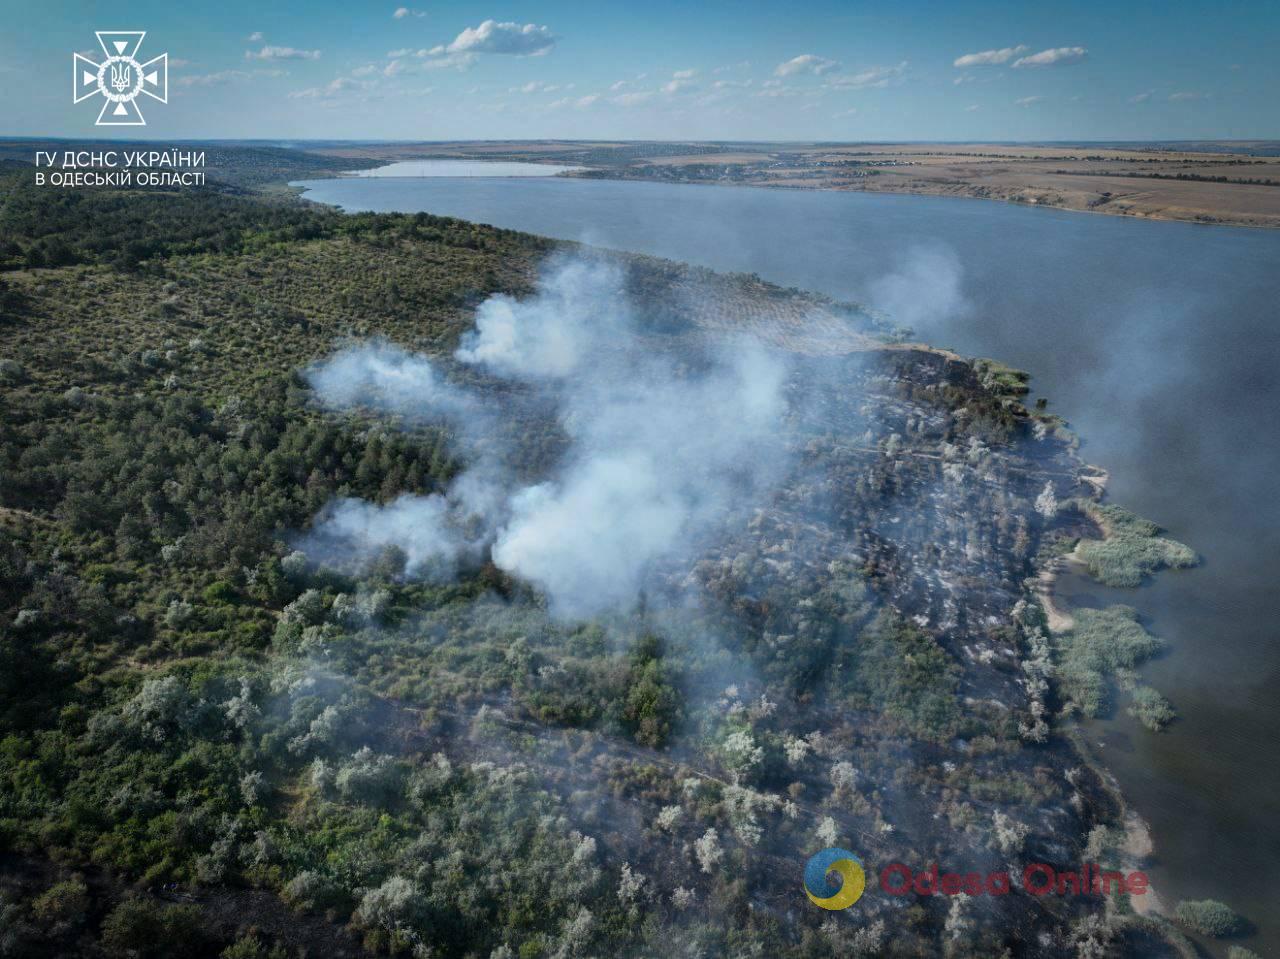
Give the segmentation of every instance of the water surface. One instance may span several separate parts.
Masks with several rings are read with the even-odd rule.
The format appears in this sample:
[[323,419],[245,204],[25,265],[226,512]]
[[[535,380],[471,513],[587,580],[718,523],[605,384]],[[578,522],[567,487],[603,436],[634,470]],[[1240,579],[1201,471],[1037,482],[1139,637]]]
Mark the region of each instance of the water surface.
[[434,159],[428,160],[399,162],[371,169],[355,171],[348,175],[365,178],[506,177],[546,177],[584,169],[583,167],[521,162]]
[[1158,848],[1152,881],[1166,900],[1212,897],[1228,902],[1259,926],[1248,946],[1263,955],[1280,955],[1280,703],[1280,647],[1276,601],[1280,546],[1280,233],[1043,210],[979,200],[556,178],[535,180],[355,179],[308,181],[309,198],[351,210],[424,211],[762,276],[774,282],[892,308],[910,320],[923,339],[973,355],[993,356],[1034,373],[1036,390],[1085,437],[1084,457],[1112,471],[1111,498],[1162,524],[1207,559],[1197,570],[1163,574],[1141,590],[1111,590],[1069,577],[1062,590],[1076,604],[1128,602],[1170,646],[1170,653],[1143,669],[1144,678],[1172,699],[1182,718],[1163,736],[1146,732],[1120,712],[1087,728],[1136,809],[1151,823]]

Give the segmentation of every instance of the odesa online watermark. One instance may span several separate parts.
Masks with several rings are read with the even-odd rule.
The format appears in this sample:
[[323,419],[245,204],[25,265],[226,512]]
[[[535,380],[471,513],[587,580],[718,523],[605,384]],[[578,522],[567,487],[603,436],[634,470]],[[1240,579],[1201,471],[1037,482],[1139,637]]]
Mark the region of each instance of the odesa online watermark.
[[[1145,872],[1108,870],[1089,862],[1073,869],[1061,869],[1045,863],[1029,863],[1017,874],[1002,870],[988,872],[943,870],[936,862],[919,871],[903,863],[892,863],[883,867],[878,874],[879,889],[889,896],[965,895],[973,897],[985,895],[996,896],[1009,894],[1016,888],[1035,897],[1126,894],[1132,896],[1146,895],[1150,882]],[[862,897],[866,887],[866,869],[855,854],[836,846],[822,850],[809,859],[804,871],[804,889],[811,902],[827,910],[846,909]]]

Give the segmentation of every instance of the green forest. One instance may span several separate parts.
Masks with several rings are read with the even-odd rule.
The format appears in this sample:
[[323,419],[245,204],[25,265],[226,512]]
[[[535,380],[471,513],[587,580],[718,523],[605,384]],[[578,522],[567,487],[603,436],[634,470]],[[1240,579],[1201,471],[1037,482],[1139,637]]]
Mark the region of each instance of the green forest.
[[[799,884],[805,858],[822,846],[847,845],[875,863],[1044,861],[1120,863],[1119,800],[1041,717],[1068,705],[1043,680],[1063,652],[1046,646],[1043,615],[1023,590],[1038,561],[1094,530],[1077,481],[1073,439],[1056,417],[1024,408],[1019,376],[922,350],[892,349],[820,360],[833,411],[861,402],[857,431],[839,416],[795,425],[809,478],[786,489],[767,517],[728,532],[721,553],[689,572],[712,602],[681,609],[654,603],[581,622],[553,617],[537,590],[483,560],[442,581],[406,576],[405,556],[390,548],[356,570],[317,565],[297,545],[312,518],[338,496],[380,502],[443,490],[463,466],[448,426],[319,407],[302,371],[343,343],[378,337],[433,356],[451,352],[488,295],[528,296],[553,241],[428,215],[347,215],[307,204],[251,178],[180,192],[35,189],[28,169],[5,163],[0,185],[0,956],[275,957],[386,954],[447,959],[565,959],[577,956],[947,956],[1100,955],[1140,940],[1158,951],[1172,935],[1116,900],[867,901],[859,915],[817,915]],[[674,303],[791,303],[804,294],[643,258],[624,259],[630,287],[655,308],[654,339],[679,352],[689,329]],[[564,443],[555,419],[512,394],[503,426],[530,477],[553,469]],[[815,488],[831,496],[831,529],[801,558],[795,527]],[[1071,674],[1095,711],[1102,668],[1090,661]],[[1065,503],[1057,517],[1034,505],[1048,478]],[[449,370],[479,390],[509,390],[468,369]],[[862,316],[864,335],[884,338],[873,317]]]

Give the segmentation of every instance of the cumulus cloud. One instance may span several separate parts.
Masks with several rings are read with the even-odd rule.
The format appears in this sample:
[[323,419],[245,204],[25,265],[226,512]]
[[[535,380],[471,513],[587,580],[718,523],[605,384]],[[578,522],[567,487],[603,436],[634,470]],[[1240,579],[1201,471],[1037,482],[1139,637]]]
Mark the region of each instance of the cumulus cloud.
[[827,78],[827,83],[832,87],[838,89],[855,89],[884,88],[904,77],[908,66],[908,61],[904,60],[893,66],[873,66],[854,74],[834,74]]
[[201,75],[187,75],[176,80],[176,86],[216,86],[238,81],[250,80],[253,76],[252,72],[240,70],[227,70],[214,73]]
[[690,79],[677,76],[661,87],[661,91],[669,95],[673,95],[685,92],[695,91],[699,86]]
[[264,34],[258,30],[246,37],[246,42],[253,43],[265,41]]
[[621,106],[628,107],[637,106],[649,101],[653,98],[654,94],[649,91],[634,91],[620,94],[611,98],[611,102]]
[[453,54],[501,54],[525,56],[537,56],[545,54],[553,48],[557,40],[548,27],[532,24],[520,24],[513,22],[498,22],[491,19],[483,22],[477,27],[464,29],[442,52]]
[[578,98],[568,97],[564,97],[554,101],[549,106],[553,109],[557,109],[567,107],[572,107],[576,109],[587,109],[599,101],[601,97],[597,94],[590,94]]
[[976,66],[991,65],[1001,65],[1026,52],[1029,48],[1023,44],[1016,46],[989,50],[962,55],[953,61],[953,66],[962,69]]
[[804,54],[795,57],[778,65],[774,71],[774,76],[781,77],[803,74],[821,75],[839,67],[840,64],[836,61],[811,54]]
[[1135,94],[1128,99],[1128,102],[1132,104],[1139,104],[1149,101],[1152,95],[1150,91]]
[[1087,57],[1088,49],[1078,46],[1047,49],[1028,56],[1021,57],[1012,64],[1013,68],[1017,68],[1072,65],[1082,61]]
[[1027,107],[1043,101],[1045,97],[1037,95],[1033,95],[1015,99],[1014,102],[1016,106]]
[[572,84],[562,87],[556,84],[551,84],[540,81],[530,81],[520,86],[508,88],[508,93],[520,93],[524,94],[547,93],[556,92],[562,89],[572,89],[574,85]]
[[306,50],[286,46],[264,45],[259,51],[245,51],[245,59],[272,60],[316,60],[320,58],[321,50]]
[[337,77],[327,85],[295,91],[288,94],[290,99],[334,99],[342,96],[367,92],[373,88],[376,81],[360,79],[353,77]]
[[402,6],[396,9],[392,14],[393,18],[399,20],[414,17],[420,18],[425,16],[425,12]]

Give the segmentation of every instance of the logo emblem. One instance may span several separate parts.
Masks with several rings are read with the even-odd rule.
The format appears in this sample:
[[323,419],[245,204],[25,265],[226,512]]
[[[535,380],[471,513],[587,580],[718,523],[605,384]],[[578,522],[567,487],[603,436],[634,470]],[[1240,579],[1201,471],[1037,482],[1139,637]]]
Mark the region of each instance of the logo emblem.
[[100,64],[78,53],[73,54],[73,104],[100,94],[105,100],[95,125],[102,126],[139,126],[147,124],[136,101],[140,93],[167,104],[167,52],[144,62],[138,61],[138,52],[146,35],[146,31],[97,31],[96,35],[106,59]]
[[860,898],[865,888],[865,873],[862,863],[856,855],[842,848],[831,847],[822,850],[809,859],[804,872],[804,885],[807,896],[815,905],[828,910],[841,910],[850,906]]

